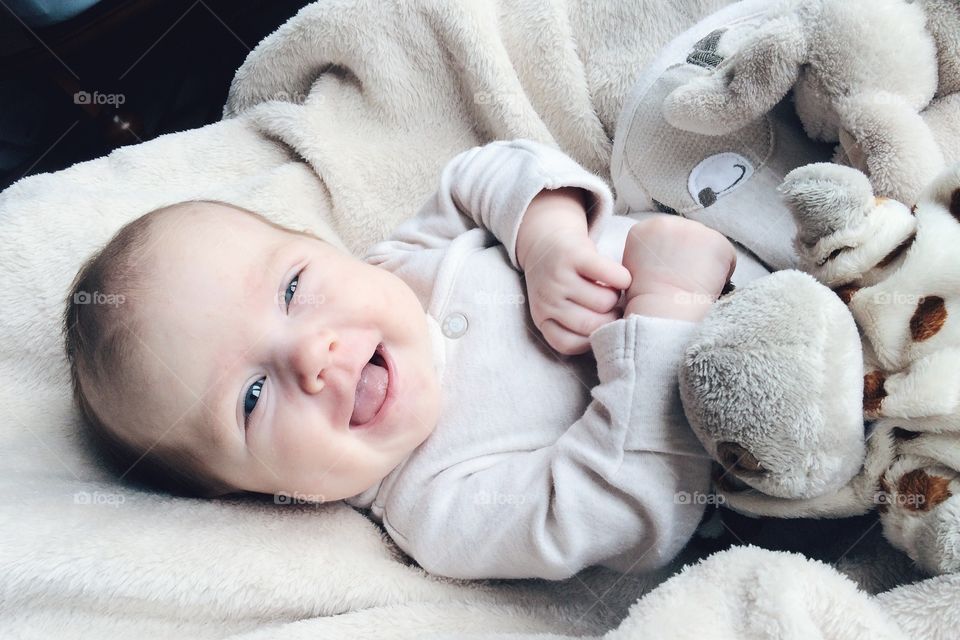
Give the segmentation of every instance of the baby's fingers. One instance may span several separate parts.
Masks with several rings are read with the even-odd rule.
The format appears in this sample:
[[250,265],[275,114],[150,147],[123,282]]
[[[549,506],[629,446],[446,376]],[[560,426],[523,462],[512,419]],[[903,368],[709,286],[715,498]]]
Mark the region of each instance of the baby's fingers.
[[574,333],[562,326],[554,320],[548,318],[541,327],[541,332],[551,347],[560,353],[566,355],[578,355],[587,352],[590,348],[589,340],[585,337]]
[[619,315],[618,311],[611,311],[603,313],[598,313],[567,300],[562,307],[560,312],[553,317],[562,327],[573,333],[586,338],[597,329],[608,323],[618,319]]
[[597,281],[619,290],[625,290],[631,285],[632,277],[629,270],[620,263],[605,257],[599,253],[595,253],[577,265],[577,272],[583,277],[591,281]]
[[620,291],[581,278],[579,282],[568,292],[566,299],[580,306],[598,313],[607,313],[615,307],[620,298]]

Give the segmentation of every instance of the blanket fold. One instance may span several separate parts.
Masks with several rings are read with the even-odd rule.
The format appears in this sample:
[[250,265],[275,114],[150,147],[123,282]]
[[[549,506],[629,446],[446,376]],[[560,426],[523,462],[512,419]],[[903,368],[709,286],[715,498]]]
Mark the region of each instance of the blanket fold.
[[[352,251],[385,237],[398,223],[416,211],[435,186],[444,163],[463,149],[493,139],[527,138],[558,146],[591,171],[608,179],[612,130],[626,92],[645,64],[670,37],[730,0],[694,0],[678,5],[662,0],[633,3],[550,2],[543,0],[505,0],[501,2],[414,0],[386,3],[364,0],[349,5],[318,3],[307,6],[256,48],[236,74],[224,110],[224,117],[244,117],[265,134],[284,142],[310,163],[332,194],[334,225]],[[375,219],[356,214],[376,210]]]

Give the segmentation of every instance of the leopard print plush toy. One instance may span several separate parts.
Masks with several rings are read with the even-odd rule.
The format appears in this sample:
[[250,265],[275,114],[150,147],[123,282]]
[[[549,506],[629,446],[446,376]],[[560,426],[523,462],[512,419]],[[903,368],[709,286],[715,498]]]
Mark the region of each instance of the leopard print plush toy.
[[960,165],[945,172],[924,190],[912,206],[874,195],[869,179],[856,169],[833,164],[812,164],[790,172],[780,188],[799,228],[794,242],[802,270],[785,270],[753,281],[722,298],[700,327],[687,351],[680,375],[682,400],[692,427],[718,462],[715,485],[731,508],[750,514],[786,517],[842,517],[878,509],[886,537],[929,573],[960,571],[960,198]]

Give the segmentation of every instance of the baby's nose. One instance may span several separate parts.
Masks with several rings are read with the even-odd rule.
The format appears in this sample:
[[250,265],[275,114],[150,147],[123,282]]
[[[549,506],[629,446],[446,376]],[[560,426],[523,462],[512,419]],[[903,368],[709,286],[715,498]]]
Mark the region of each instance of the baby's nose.
[[325,370],[330,366],[332,352],[336,347],[336,337],[331,332],[323,332],[318,335],[306,336],[292,346],[291,359],[292,367],[297,376],[298,383],[304,392],[312,394],[321,391],[325,385],[323,377]]

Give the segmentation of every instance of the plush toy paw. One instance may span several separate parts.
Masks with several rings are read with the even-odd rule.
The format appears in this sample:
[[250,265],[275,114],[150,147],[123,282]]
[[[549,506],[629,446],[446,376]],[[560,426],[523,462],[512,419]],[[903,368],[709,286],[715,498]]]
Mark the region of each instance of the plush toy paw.
[[847,305],[861,331],[867,375],[863,410],[869,419],[890,416],[909,418],[956,413],[960,408],[960,370],[954,365],[960,349],[960,328],[947,321],[950,309],[960,294],[960,266],[952,250],[960,241],[960,167],[946,171],[930,185],[912,209],[894,200],[873,197],[864,175],[855,170],[835,165],[811,165],[788,173],[781,189],[799,227],[796,244],[802,268],[833,288]]
[[686,415],[699,439],[729,475],[768,495],[784,498],[809,498],[842,488],[857,474],[865,455],[862,412],[863,357],[857,328],[847,308],[835,294],[808,275],[795,271],[782,271],[749,283],[721,299],[701,324],[686,351],[680,372],[680,391]]
[[902,96],[880,90],[838,99],[837,104],[841,127],[837,136],[851,165],[869,175],[874,189],[878,194],[904,201],[914,201],[922,188],[931,182],[946,165],[943,151],[935,134],[921,113]]
[[869,179],[858,170],[834,164],[818,163],[795,169],[786,176],[780,190],[792,212],[798,228],[794,245],[799,258],[799,267],[833,289],[855,282],[860,286],[870,284],[882,278],[912,238],[916,231],[916,220],[909,208],[895,200],[875,197]]
[[[960,570],[960,474],[953,468],[939,464],[927,456],[901,453],[880,481],[881,497],[879,508],[884,534],[894,545],[904,550],[921,568],[932,573],[946,573]],[[957,448],[956,438],[945,444],[950,449]],[[911,449],[923,448],[923,443],[915,442]],[[913,438],[926,438],[925,434],[913,433]],[[936,440],[938,436],[934,435],[929,439]]]

